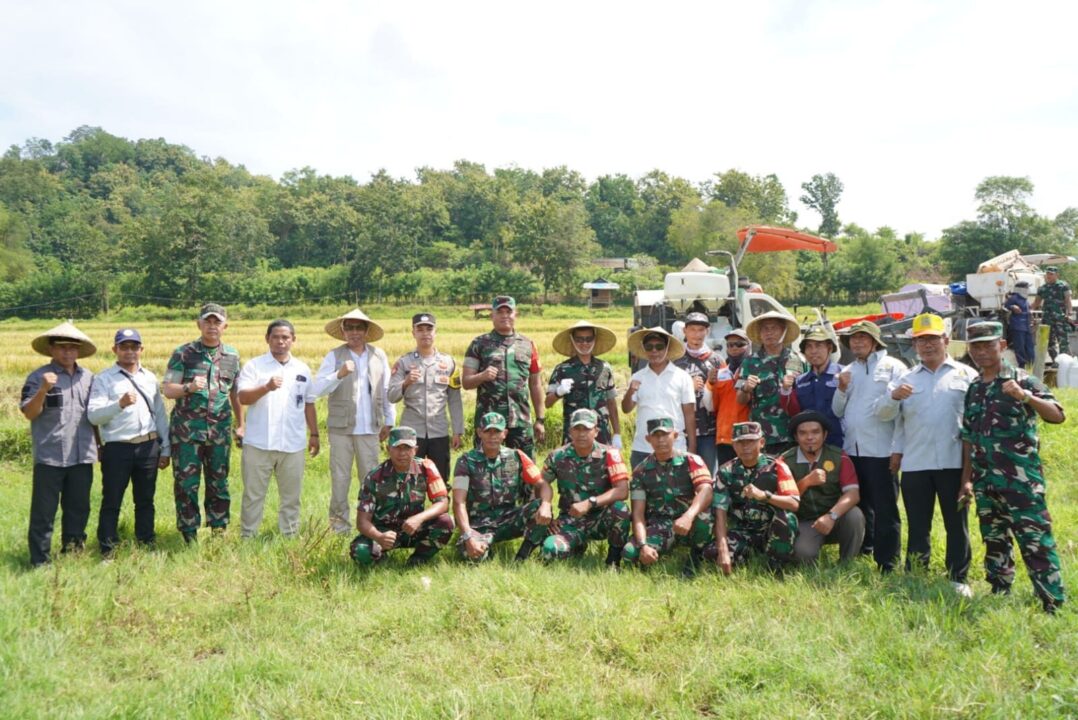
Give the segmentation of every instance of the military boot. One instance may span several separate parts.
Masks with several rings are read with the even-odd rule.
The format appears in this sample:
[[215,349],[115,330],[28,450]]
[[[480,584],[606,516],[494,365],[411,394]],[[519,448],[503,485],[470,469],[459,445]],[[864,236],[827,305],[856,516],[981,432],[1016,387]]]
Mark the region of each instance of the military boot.
[[520,562],[526,561],[530,556],[537,546],[534,542],[524,539],[515,557],[515,561]]
[[620,567],[622,555],[623,546],[611,544],[608,548],[608,552],[604,563],[609,567],[616,569]]

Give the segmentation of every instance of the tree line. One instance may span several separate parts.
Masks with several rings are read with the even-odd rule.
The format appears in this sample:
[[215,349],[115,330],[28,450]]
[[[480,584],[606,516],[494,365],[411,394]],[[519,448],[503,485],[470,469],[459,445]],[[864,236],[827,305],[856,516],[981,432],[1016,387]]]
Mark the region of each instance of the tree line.
[[[753,223],[798,226],[785,189],[775,174],[754,175],[732,168],[697,183],[656,169],[638,178],[613,173],[590,181],[565,165],[537,171],[515,167],[493,169],[461,159],[448,169],[418,168],[414,178],[396,178],[381,170],[363,183],[349,176],[320,175],[311,167],[286,172],[279,180],[254,174],[221,158],[198,157],[192,149],[160,139],[129,140],[86,125],[56,143],[36,137],[9,148],[0,160],[0,309],[5,317],[94,313],[109,305],[189,305],[208,298],[255,305],[410,299],[450,303],[479,301],[501,291],[532,299],[582,299],[581,283],[605,273],[590,262],[597,257],[634,258],[633,269],[616,275],[626,300],[634,289],[660,286],[663,273],[713,249],[735,249],[735,229]],[[1034,187],[1027,178],[989,177],[977,189],[979,217],[947,229],[938,243],[883,227],[870,231],[838,219],[843,184],[829,172],[802,183],[800,201],[820,215],[820,225],[806,229],[836,239],[841,250],[826,260],[808,253],[751,257],[742,270],[763,280],[771,293],[788,302],[861,302],[898,287],[907,277],[934,279],[966,273],[997,249],[1074,252],[1078,209],[1070,208],[1053,219],[1037,216],[1027,204]]]

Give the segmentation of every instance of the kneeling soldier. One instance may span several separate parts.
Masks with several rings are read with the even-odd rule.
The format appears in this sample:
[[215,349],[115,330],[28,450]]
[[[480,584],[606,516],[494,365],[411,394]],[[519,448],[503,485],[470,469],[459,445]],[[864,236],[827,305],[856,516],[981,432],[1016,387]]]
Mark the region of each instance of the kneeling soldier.
[[690,556],[682,572],[687,575],[694,574],[712,534],[712,519],[707,510],[712,498],[712,478],[702,459],[697,455],[674,449],[678,434],[671,416],[660,416],[647,421],[647,440],[654,452],[634,468],[630,488],[633,539],[624,546],[623,558],[647,566],[654,564],[662,553],[682,544],[690,546]]
[[581,408],[572,413],[569,425],[570,442],[547,456],[542,473],[543,481],[552,486],[557,483],[559,494],[559,518],[550,525],[550,534],[542,542],[542,555],[545,560],[564,558],[575,552],[583,552],[589,540],[608,540],[607,565],[615,565],[620,561],[622,549],[629,535],[630,513],[626,500],[629,494],[627,470],[618,449],[597,442],[599,418],[593,409]]
[[713,506],[715,513],[715,543],[708,548],[707,556],[715,560],[725,574],[729,574],[733,565],[744,563],[750,551],[764,552],[772,569],[778,569],[793,559],[793,549],[798,527],[797,511],[799,504],[798,490],[789,468],[780,458],[763,453],[764,437],[759,422],[736,423],[733,428],[733,446],[737,457],[721,466],[715,481]]
[[[486,560],[493,543],[525,537],[516,559],[523,560],[547,534],[547,528],[536,525],[549,525],[552,517],[550,502],[552,494],[550,487],[541,481],[540,470],[523,450],[503,446],[507,434],[505,417],[491,411],[481,416],[479,426],[479,446],[463,454],[456,463],[453,484],[453,509],[460,532],[460,549],[463,556],[472,561]],[[542,496],[523,502],[525,486],[537,486]]]
[[[416,431],[410,427],[400,426],[389,432],[390,458],[369,472],[361,485],[357,515],[357,528],[360,533],[352,542],[350,552],[356,563],[365,567],[383,560],[386,552],[398,548],[415,548],[407,564],[417,565],[429,562],[448,542],[454,530],[453,519],[447,514],[448,506],[446,486],[434,463],[428,459],[416,459]],[[424,510],[424,496],[433,503]]]

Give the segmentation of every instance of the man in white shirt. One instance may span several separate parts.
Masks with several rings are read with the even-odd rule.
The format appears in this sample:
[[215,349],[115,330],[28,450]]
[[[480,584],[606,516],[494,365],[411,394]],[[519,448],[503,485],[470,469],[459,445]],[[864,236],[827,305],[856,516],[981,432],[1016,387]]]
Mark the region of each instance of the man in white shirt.
[[865,532],[861,554],[872,554],[881,572],[891,572],[897,567],[901,546],[901,523],[898,507],[899,489],[897,475],[890,469],[890,457],[895,421],[878,419],[876,411],[888,395],[888,385],[905,373],[907,368],[901,361],[888,355],[878,326],[868,321],[859,321],[839,338],[854,354],[855,360],[838,374],[838,388],[832,399],[832,411],[841,420],[844,433],[844,449],[854,465],[860,486],[860,508],[865,518]]
[[151,545],[155,542],[155,511],[154,500],[158,470],[167,468],[170,462],[169,421],[155,375],[140,364],[143,348],[140,332],[127,327],[116,332],[113,348],[117,362],[94,377],[87,408],[88,420],[97,427],[103,445],[100,456],[102,468],[102,496],[97,533],[102,555],[108,557],[119,542],[118,520],[127,486],[131,482],[135,513],[135,537],[140,544]]
[[934,506],[938,500],[947,536],[945,562],[955,592],[965,597],[973,596],[967,578],[971,557],[967,507],[959,502],[962,466],[962,442],[960,436],[966,391],[978,373],[974,369],[951,358],[947,352],[948,340],[941,316],[926,313],[915,317],[912,326],[913,341],[920,363],[889,384],[888,390],[877,410],[877,417],[885,421],[898,418],[892,445],[892,465],[902,469],[901,489],[907,520],[907,570],[914,560],[926,568],[930,558],[930,537]]
[[349,534],[353,529],[349,499],[353,464],[357,470],[360,481],[379,464],[380,443],[385,441],[395,421],[395,408],[388,398],[391,369],[385,352],[370,344],[382,338],[385,331],[358,308],[328,322],[324,329],[330,336],[345,342],[326,355],[315,378],[313,397],[329,396],[327,423],[330,445],[331,496],[329,514],[332,529],[339,534]]
[[295,328],[289,320],[278,319],[269,324],[266,335],[269,352],[250,360],[243,366],[237,381],[238,397],[241,404],[248,406],[246,428],[242,453],[242,471],[244,486],[241,509],[241,537],[250,538],[256,534],[262,522],[265,500],[271,475],[276,475],[279,497],[278,527],[283,535],[292,536],[298,532],[300,523],[300,502],[305,464],[304,449],[308,449],[313,458],[320,450],[311,371],[307,365],[292,356],[291,350],[295,341]]
[[633,356],[647,359],[648,365],[634,373],[622,401],[622,412],[627,414],[637,407],[635,431],[630,459],[633,468],[654,452],[647,440],[647,420],[659,417],[673,418],[677,436],[674,448],[695,454],[697,437],[695,410],[696,394],[693,380],[687,372],[672,363],[686,353],[682,342],[660,326],[638,330],[630,335],[628,345]]

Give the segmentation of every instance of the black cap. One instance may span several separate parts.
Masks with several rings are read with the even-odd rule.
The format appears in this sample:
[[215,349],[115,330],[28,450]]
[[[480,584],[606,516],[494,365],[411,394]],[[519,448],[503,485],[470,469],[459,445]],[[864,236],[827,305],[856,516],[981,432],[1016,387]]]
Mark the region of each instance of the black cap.
[[413,315],[412,320],[412,327],[423,324],[434,326],[436,326],[436,320],[433,314],[424,312]]
[[789,422],[789,430],[791,438],[796,440],[796,432],[799,425],[808,422],[818,422],[826,433],[831,431],[830,421],[824,415],[816,411],[802,411],[792,417]]

